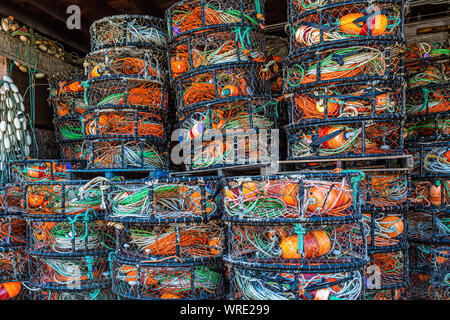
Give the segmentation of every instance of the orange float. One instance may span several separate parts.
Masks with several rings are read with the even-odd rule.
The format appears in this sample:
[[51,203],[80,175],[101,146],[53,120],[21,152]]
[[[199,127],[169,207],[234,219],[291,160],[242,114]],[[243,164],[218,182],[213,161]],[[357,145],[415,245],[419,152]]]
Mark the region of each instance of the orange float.
[[21,282],[7,282],[5,283],[1,283],[0,286],[0,300],[9,300],[15,297],[20,293],[22,286]]
[[175,77],[181,75],[179,74],[185,73],[188,69],[187,63],[185,59],[182,59],[177,57],[173,57],[172,59],[171,57],[171,70]]
[[[315,186],[311,188],[307,197],[308,199],[313,198],[314,202],[308,205],[307,210],[310,212],[327,212],[340,209],[339,210],[348,208],[351,204],[351,197],[347,194],[350,193],[350,189],[346,186],[343,187],[344,190],[339,190],[334,187],[329,191],[330,187],[320,186]],[[343,185],[339,185],[340,187]]]
[[[321,144],[323,148],[328,149],[337,149],[341,147],[345,144],[347,140],[344,131],[325,141]],[[322,138],[337,131],[339,131],[343,129],[341,128],[336,128],[326,127],[324,128],[319,128],[319,138]]]
[[441,184],[440,181],[436,181],[436,184],[431,184],[429,191],[429,199],[432,205],[435,206],[441,206],[442,200],[441,194],[442,190]]
[[383,218],[380,223],[383,228],[390,230],[390,232],[384,232],[384,234],[392,238],[394,238],[402,234],[404,230],[404,224],[400,217],[392,216],[388,216],[384,218]]
[[[330,239],[328,235],[325,231],[321,230],[315,230],[307,233],[303,235],[304,247],[304,254],[306,259],[318,257],[325,255],[331,250],[331,243]],[[299,259],[303,256],[297,252],[298,248],[298,236],[296,235],[283,238],[280,247],[282,251],[282,258],[287,259]]]
[[383,34],[386,30],[388,21],[386,16],[382,14],[378,14],[370,16],[366,19],[362,19],[365,15],[361,13],[353,13],[345,15],[341,19],[340,17],[339,26],[340,31],[347,34],[367,36],[370,33],[371,36],[378,36]]
[[43,195],[32,193],[30,193],[28,197],[28,205],[31,207],[38,207],[43,204],[45,196]]

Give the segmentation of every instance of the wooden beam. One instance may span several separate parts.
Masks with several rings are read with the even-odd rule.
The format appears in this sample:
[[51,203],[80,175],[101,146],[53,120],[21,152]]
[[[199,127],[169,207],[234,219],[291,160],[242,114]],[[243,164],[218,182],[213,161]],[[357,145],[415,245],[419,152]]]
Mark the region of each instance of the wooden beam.
[[128,1],[132,6],[141,11],[142,11],[142,14],[151,15],[157,17],[161,14],[161,11],[155,6],[148,1],[150,0],[128,0]]
[[0,1],[0,13],[5,16],[13,16],[20,22],[49,37],[65,44],[84,53],[89,52],[89,45],[75,38],[74,36],[59,30],[53,26],[47,23],[43,20],[28,13],[22,8],[10,2]]
[[0,55],[0,78],[8,74],[8,67],[7,58],[5,57]]
[[83,10],[87,8],[91,11],[96,12],[98,16],[98,18],[101,18],[107,16],[116,15],[120,13],[116,11],[116,10],[108,5],[108,4],[101,0],[79,0],[74,2],[74,4],[76,4],[80,6],[83,15]]
[[[1,31],[0,36],[0,56],[4,56],[11,60],[15,60],[22,64],[34,69],[36,61],[37,70],[46,74],[52,74],[57,72],[70,71],[77,71],[81,70],[81,67],[62,61],[47,53],[45,53],[39,50],[36,50],[36,60],[34,54],[34,48],[29,48],[29,59],[31,60],[29,64],[27,62],[27,48],[25,43]],[[16,53],[16,48],[17,50],[17,56]]]

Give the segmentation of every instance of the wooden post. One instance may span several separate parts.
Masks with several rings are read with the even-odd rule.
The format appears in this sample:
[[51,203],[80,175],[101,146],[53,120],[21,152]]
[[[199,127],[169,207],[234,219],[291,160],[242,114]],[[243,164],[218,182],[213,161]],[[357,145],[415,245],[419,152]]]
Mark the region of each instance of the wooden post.
[[4,75],[8,75],[8,59],[5,57],[0,55],[0,78],[4,76]]

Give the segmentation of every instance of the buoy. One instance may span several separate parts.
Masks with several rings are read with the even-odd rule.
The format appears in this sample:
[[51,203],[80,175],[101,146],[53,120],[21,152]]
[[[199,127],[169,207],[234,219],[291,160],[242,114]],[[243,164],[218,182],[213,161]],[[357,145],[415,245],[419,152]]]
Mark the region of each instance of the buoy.
[[205,126],[204,122],[201,121],[194,124],[194,125],[189,132],[189,136],[192,140],[202,135],[205,130]]
[[172,59],[171,57],[171,70],[175,77],[187,71],[187,63],[185,59],[181,59],[177,57],[173,57]]
[[[309,201],[311,202],[306,209],[310,212],[327,212],[335,210],[338,208],[348,208],[351,204],[350,189],[345,184],[343,190],[339,190],[343,186],[340,184],[338,184],[329,191],[330,187],[320,186],[315,186],[311,188],[307,197]],[[309,200],[310,199],[315,199],[313,200]]]
[[1,283],[0,286],[0,300],[9,300],[15,297],[20,293],[22,286],[21,282],[7,282],[5,283]]
[[238,87],[237,87],[233,85],[226,85],[221,91],[221,97],[226,97],[237,96],[239,95],[239,91]]
[[440,206],[442,205],[442,201],[441,192],[442,192],[441,183],[440,181],[436,181],[436,183],[431,185],[429,191],[429,199],[432,205],[435,206]]
[[32,193],[30,193],[28,197],[28,205],[31,207],[38,207],[42,205],[44,201],[45,197],[43,195]]
[[181,299],[181,296],[178,295],[173,293],[163,293],[160,298],[161,299],[165,299],[169,300],[176,299]]
[[[344,132],[344,131],[339,134],[327,140],[322,143],[322,147],[326,149],[336,149],[342,147],[351,136],[352,132]],[[327,127],[323,128],[319,128],[319,138],[322,138],[337,131],[342,130],[342,128],[338,128]]]
[[379,14],[368,16],[365,21],[354,21],[360,19],[365,16],[361,13],[352,13],[344,16],[340,19],[339,27],[340,31],[348,34],[365,36],[369,34],[369,31],[371,36],[377,36],[381,35],[386,32],[387,24],[387,18],[384,14]]
[[387,216],[381,220],[380,225],[384,228],[389,230],[391,232],[382,232],[386,235],[392,238],[394,238],[402,234],[404,230],[404,224],[401,218],[394,216]]
[[[325,231],[321,230],[315,230],[307,233],[303,235],[304,247],[304,254],[306,259],[310,259],[315,257],[319,257],[325,255],[330,252],[331,248],[331,244],[330,239],[328,235]],[[289,237],[283,238],[280,247],[282,251],[282,258],[287,259],[300,259],[302,256],[298,252],[298,235],[294,235]]]

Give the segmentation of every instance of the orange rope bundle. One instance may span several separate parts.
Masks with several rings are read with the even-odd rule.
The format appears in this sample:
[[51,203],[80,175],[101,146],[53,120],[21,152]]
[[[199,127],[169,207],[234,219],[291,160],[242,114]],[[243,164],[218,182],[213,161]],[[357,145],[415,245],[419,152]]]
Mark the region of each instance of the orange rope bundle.
[[[0,219],[0,244],[9,242],[13,243],[22,244],[26,243],[26,233],[27,233],[25,220],[20,219],[12,219],[9,224],[8,220],[4,221],[7,223],[2,224],[2,219]],[[11,232],[10,230],[11,227]]]
[[186,106],[190,105],[204,101],[212,100],[216,99],[215,88],[214,84],[206,83],[200,83],[194,82],[184,93],[183,97],[184,103]]
[[[201,28],[202,26],[202,7],[197,5],[192,10],[192,5],[188,4],[180,5],[177,10],[172,12],[172,20],[173,24],[177,26],[181,33],[194,29]],[[220,16],[216,11],[208,6],[204,6],[205,20],[205,25],[214,25],[227,23]]]
[[[161,87],[159,84],[150,83],[146,83],[135,88],[130,89],[127,98],[127,103],[134,105],[151,106],[157,108],[161,108],[161,105],[163,97]],[[119,104],[120,105],[124,105],[124,100],[123,98]]]
[[157,70],[148,65],[146,61],[142,59],[138,58],[133,58],[127,57],[129,58],[124,58],[118,59],[113,62],[111,66],[112,70],[116,73],[119,73],[127,75],[147,75],[156,77],[160,75]]

